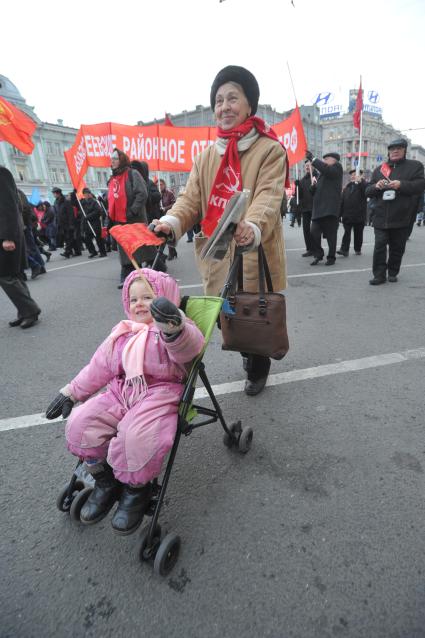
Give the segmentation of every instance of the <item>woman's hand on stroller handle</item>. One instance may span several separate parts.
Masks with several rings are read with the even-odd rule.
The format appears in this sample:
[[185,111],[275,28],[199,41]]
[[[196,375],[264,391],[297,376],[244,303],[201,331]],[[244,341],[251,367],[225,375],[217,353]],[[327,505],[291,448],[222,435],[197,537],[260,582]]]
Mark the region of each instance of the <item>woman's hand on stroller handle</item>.
[[170,225],[161,221],[155,218],[148,227],[151,231],[155,233],[158,237],[162,237],[170,240],[170,235],[172,235],[172,229]]

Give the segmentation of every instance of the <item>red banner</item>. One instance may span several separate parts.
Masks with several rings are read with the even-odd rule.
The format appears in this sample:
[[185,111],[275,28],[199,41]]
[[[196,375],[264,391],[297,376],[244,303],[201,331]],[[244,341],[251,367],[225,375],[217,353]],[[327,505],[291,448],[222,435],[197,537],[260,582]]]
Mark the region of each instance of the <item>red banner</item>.
[[[194,158],[216,140],[216,127],[180,127],[163,125],[141,126],[130,126],[111,123],[91,125],[82,125],[71,148],[64,153],[73,185],[78,189],[89,166],[98,167],[110,167],[110,158],[114,146],[122,150],[131,158],[148,162],[151,171],[187,172],[191,170]],[[307,146],[298,105],[289,118],[272,127],[287,150],[290,165],[303,160]]]

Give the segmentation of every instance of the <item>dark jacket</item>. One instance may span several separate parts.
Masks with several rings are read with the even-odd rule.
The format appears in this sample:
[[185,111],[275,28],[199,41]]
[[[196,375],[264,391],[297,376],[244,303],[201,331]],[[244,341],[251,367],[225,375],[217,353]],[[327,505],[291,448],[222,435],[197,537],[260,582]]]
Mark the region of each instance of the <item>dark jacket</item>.
[[98,202],[94,198],[84,199],[81,200],[81,204],[85,214],[85,218],[83,215],[82,228],[84,233],[90,232],[90,229],[87,222],[88,220],[95,231],[100,231],[101,224],[102,210]]
[[57,199],[53,207],[55,211],[57,224],[59,230],[63,231],[67,231],[74,228],[74,214],[73,207],[70,201],[66,200],[63,195]]
[[41,223],[45,225],[45,226],[54,225],[55,221],[55,216],[52,207],[48,207],[45,211],[41,220]]
[[146,210],[147,190],[144,179],[136,169],[129,168],[129,174],[126,183],[126,188],[127,206],[126,215],[128,223],[134,223],[147,222]]
[[[27,263],[23,227],[22,212],[19,205],[17,190],[13,177],[9,170],[0,166],[0,277],[9,276],[17,276],[27,267]],[[6,240],[13,241],[16,247],[14,251],[4,251],[2,243]]]
[[154,219],[159,219],[163,213],[161,209],[161,195],[159,190],[156,184],[148,177],[148,197],[146,206],[146,210],[149,224]]
[[[298,182],[299,202],[302,213],[311,212],[313,208],[313,194],[311,191],[311,180],[309,172]],[[317,177],[316,170],[312,174]]]
[[379,166],[375,169],[372,175],[372,179],[366,189],[366,196],[374,198],[375,202],[373,209],[373,227],[381,229],[408,227],[414,214],[417,209],[419,198],[425,189],[424,167],[422,163],[416,160],[404,159],[396,163],[390,164],[392,167],[388,180],[400,180],[401,183],[400,188],[396,193],[395,199],[391,200],[383,200],[383,190],[376,189],[375,184],[384,177]]
[[314,159],[312,163],[315,168],[319,170],[320,173],[314,193],[312,213],[312,220],[329,216],[333,216],[339,218],[340,212],[343,172],[342,165],[338,162],[332,165],[329,165],[318,159]]
[[366,223],[367,198],[365,193],[367,185],[365,181],[361,180],[358,184],[350,181],[343,190],[342,194],[341,209],[341,217],[343,223]]

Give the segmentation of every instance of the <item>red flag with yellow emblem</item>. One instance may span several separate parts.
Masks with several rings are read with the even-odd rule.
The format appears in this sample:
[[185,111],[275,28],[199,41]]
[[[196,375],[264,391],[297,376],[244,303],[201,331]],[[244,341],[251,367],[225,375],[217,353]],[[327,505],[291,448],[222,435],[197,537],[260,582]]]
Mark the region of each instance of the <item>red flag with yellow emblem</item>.
[[0,96],[0,141],[6,141],[24,153],[31,154],[34,148],[34,144],[31,138],[37,126],[36,122],[19,109]]

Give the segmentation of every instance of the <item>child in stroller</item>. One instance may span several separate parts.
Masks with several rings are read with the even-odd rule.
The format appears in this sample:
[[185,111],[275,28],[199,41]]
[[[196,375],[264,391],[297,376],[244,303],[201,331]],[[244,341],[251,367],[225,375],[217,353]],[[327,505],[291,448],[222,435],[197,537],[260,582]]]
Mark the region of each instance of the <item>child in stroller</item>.
[[[164,458],[172,447],[176,431],[179,405],[190,363],[202,350],[204,343],[202,332],[179,308],[180,295],[177,283],[168,274],[145,268],[130,273],[124,283],[122,294],[123,306],[128,319],[120,322],[96,351],[91,360],[70,383],[65,386],[46,411],[47,418],[68,417],[66,429],[67,448],[75,455],[84,460],[88,471],[95,480],[95,487],[80,511],[80,519],[83,524],[90,525],[103,519],[119,499],[118,506],[112,519],[112,527],[117,534],[127,535],[135,531],[141,523],[152,494],[152,480],[159,476]],[[84,402],[70,413],[76,401]],[[106,386],[106,391],[95,394]]]

